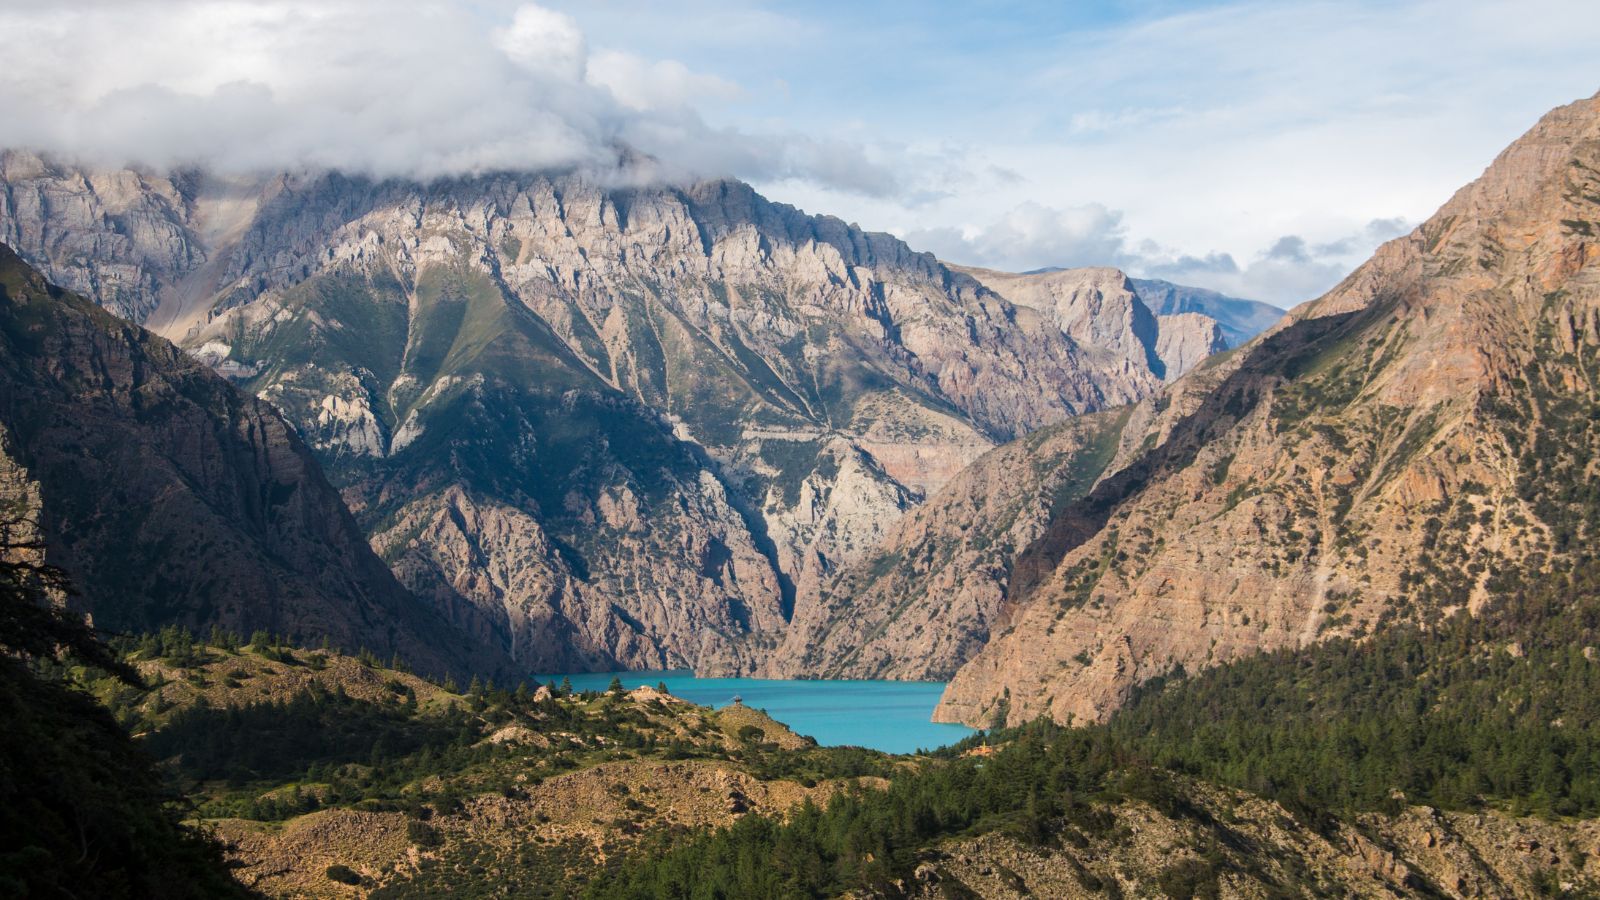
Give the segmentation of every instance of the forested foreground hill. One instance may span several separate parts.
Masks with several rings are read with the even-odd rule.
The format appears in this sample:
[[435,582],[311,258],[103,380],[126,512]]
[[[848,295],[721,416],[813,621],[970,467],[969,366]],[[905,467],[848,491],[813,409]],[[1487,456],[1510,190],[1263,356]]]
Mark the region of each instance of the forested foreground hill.
[[1600,566],[1591,561],[1571,575],[1532,584],[1510,583],[1494,606],[1475,618],[1463,613],[1435,628],[1396,627],[1365,642],[1339,640],[1148,683],[1106,723],[1076,729],[1042,722],[977,738],[893,782],[887,791],[848,797],[782,821],[752,818],[664,855],[639,857],[596,893],[601,896],[825,896],[847,891],[928,896],[1229,896],[1594,896],[1600,887],[1600,637]]
[[219,844],[184,824],[182,800],[101,704],[75,687],[66,667],[100,673],[105,684],[137,690],[138,674],[113,656],[79,619],[49,602],[66,585],[59,571],[30,561],[38,548],[14,541],[0,521],[0,897],[92,897],[118,900],[162,896],[179,900],[249,895],[229,877]]
[[228,844],[237,879],[271,896],[490,897],[1303,897],[1587,897],[1600,887],[1600,568],[1593,560],[1567,577],[1506,585],[1479,617],[1459,616],[1431,630],[1400,626],[1362,642],[1339,640],[1148,683],[1108,722],[1075,728],[1045,721],[979,736],[933,755],[902,757],[815,745],[752,708],[703,709],[651,689],[574,694],[558,685],[435,684],[370,657],[286,646],[267,635],[196,638],[177,630],[114,642],[121,658],[144,678],[140,688],[86,669],[56,671],[60,695],[95,694],[191,799],[194,813]]
[[169,776],[169,789],[187,796],[193,815],[226,844],[237,881],[269,896],[575,896],[646,839],[667,840],[758,813],[778,814],[807,799],[823,804],[842,790],[877,790],[905,761],[867,750],[819,748],[761,712],[741,705],[713,712],[652,688],[581,693],[556,685],[432,682],[366,654],[293,647],[263,632],[246,639],[220,631],[201,639],[173,627],[158,634],[114,639],[117,655],[144,680],[138,687],[84,668],[67,680],[100,700]]

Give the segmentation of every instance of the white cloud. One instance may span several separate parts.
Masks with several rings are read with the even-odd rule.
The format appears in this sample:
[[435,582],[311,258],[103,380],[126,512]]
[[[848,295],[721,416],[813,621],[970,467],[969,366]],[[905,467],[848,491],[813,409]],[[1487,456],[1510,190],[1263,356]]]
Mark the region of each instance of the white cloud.
[[1135,274],[1217,290],[1227,294],[1270,302],[1288,308],[1327,292],[1370,255],[1381,243],[1410,232],[1416,223],[1397,218],[1373,220],[1357,230],[1330,241],[1312,244],[1297,234],[1282,235],[1241,267],[1229,253],[1213,251],[1202,256],[1179,254],[1145,241],[1123,263]]
[[939,228],[912,230],[903,237],[916,248],[928,250],[949,261],[1018,271],[1049,266],[1068,267],[1117,264],[1125,256],[1122,214],[1099,204],[1068,208],[1049,207],[1031,201],[1020,204],[986,227],[974,229]]
[[520,67],[538,76],[576,82],[585,80],[588,57],[587,41],[577,23],[568,15],[533,5],[525,5],[516,9],[510,25],[492,31],[492,44]]
[[709,126],[695,107],[703,101],[723,102],[740,96],[737,85],[669,60],[646,60],[615,49],[590,52],[588,39],[572,16],[535,5],[433,1],[400,6],[383,0],[129,0],[125,4],[70,0],[53,4],[0,3],[0,33],[7,34],[8,54],[0,73],[0,146],[23,146],[106,164],[136,162],[158,167],[196,163],[231,172],[322,166],[385,176],[429,177],[501,169],[586,167],[601,177],[624,177],[618,162],[645,153],[657,162],[650,175],[672,178],[724,176],[815,181],[836,190],[882,196],[905,189],[902,178],[856,142],[810,138],[781,130],[754,132]]
[[659,157],[667,177],[739,175],[782,201],[897,233],[954,260],[1011,268],[1098,263],[1146,270],[1280,303],[1308,300],[1401,225],[1422,220],[1546,110],[1600,88],[1593,50],[1600,38],[1593,0],[1374,0],[1211,0],[1198,4],[1122,4],[1090,14],[1071,3],[1004,9],[933,0],[908,16],[902,4],[779,5],[768,0],[546,0],[522,9],[512,0],[0,0],[8,56],[0,67],[0,145],[30,143],[102,158],[138,157],[155,164],[199,159],[228,167],[330,165],[400,175],[506,167],[613,166],[621,143]]
[[[833,133],[841,97],[850,96],[849,111],[915,146],[947,141],[964,147],[975,183],[954,185],[939,202],[912,207],[900,196],[845,196],[816,183],[770,186],[778,198],[894,232],[943,253],[975,240],[1025,202],[1064,210],[1098,203],[1119,213],[1127,250],[1154,241],[1157,260],[1228,258],[1237,274],[1195,265],[1187,270],[1279,304],[1307,300],[1363,260],[1378,241],[1364,233],[1374,219],[1423,220],[1549,109],[1600,89],[1600,15],[1593,0],[1308,0],[1294,3],[1224,0],[1193,4],[1100,4],[1089,14],[1082,4],[1046,4],[1008,15],[952,3],[902,23],[891,9],[856,30],[836,29],[792,66],[770,64],[794,86],[793,121],[816,135]],[[1309,263],[1267,258],[1275,242],[1289,234],[1305,240]],[[1026,269],[1052,260],[1015,260],[997,248],[989,262]],[[1020,173],[1018,180],[983,177],[993,167]],[[763,58],[734,71],[766,74]],[[940,180],[911,164],[920,181]],[[775,42],[762,52],[781,60]],[[909,31],[886,40],[891,26]]]
[[709,100],[726,102],[744,98],[747,94],[738,84],[715,76],[695,72],[676,60],[649,61],[627,53],[616,51],[603,51],[593,54],[588,61],[588,80],[605,87],[623,104],[634,110],[667,109],[692,106]]
[[1214,251],[1198,256],[1175,251],[1148,240],[1130,244],[1121,212],[1096,204],[1058,210],[1030,201],[1019,204],[990,225],[977,229],[935,228],[908,231],[904,238],[916,248],[929,250],[947,261],[1024,272],[1047,267],[1116,266],[1135,276],[1156,278],[1216,290],[1231,295],[1291,306],[1324,293],[1384,241],[1408,232],[1412,226],[1403,219],[1376,219],[1348,235],[1313,245],[1297,234],[1282,235],[1242,266],[1228,252]]

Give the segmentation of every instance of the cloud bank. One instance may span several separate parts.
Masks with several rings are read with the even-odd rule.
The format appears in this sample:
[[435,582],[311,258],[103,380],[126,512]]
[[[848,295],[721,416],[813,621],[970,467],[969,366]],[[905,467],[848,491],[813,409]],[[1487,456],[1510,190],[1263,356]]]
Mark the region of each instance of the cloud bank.
[[956,261],[1021,269],[1050,265],[1110,264],[1290,306],[1332,286],[1394,228],[1423,219],[1550,106],[1594,93],[1600,22],[1591,0],[1367,0],[1184,0],[1178,3],[992,5],[930,0],[918,4],[717,0],[0,0],[7,55],[0,67],[0,146],[27,145],[100,163],[202,164],[233,170],[328,167],[422,178],[495,169],[585,167],[605,179],[742,177],[776,199],[894,233]]
[[1242,266],[1231,253],[1213,252],[1200,256],[1182,253],[1148,240],[1134,244],[1128,240],[1122,213],[1099,204],[1054,209],[1031,201],[1018,205],[986,227],[966,230],[948,227],[908,231],[905,237],[913,246],[930,251],[948,261],[1012,271],[1027,271],[1049,267],[1116,266],[1135,276],[1156,278],[1289,306],[1322,294],[1364,259],[1376,245],[1409,232],[1414,224],[1400,218],[1376,219],[1338,239],[1314,244],[1295,234],[1284,235]]
[[[138,163],[161,168],[195,163],[228,172],[317,167],[386,176],[427,178],[505,169],[586,168],[602,177],[688,178],[730,175],[759,180],[797,179],[856,194],[885,197],[905,190],[901,177],[860,144],[787,133],[755,133],[707,125],[696,105],[738,100],[740,86],[669,60],[648,60],[617,50],[592,51],[585,33],[569,15],[536,5],[433,3],[397,4],[380,0],[126,0],[120,3],[67,0],[53,4],[0,3],[0,33],[7,34],[8,56],[0,71],[0,146],[22,146],[106,165]],[[649,157],[648,171],[640,172],[639,154]]]

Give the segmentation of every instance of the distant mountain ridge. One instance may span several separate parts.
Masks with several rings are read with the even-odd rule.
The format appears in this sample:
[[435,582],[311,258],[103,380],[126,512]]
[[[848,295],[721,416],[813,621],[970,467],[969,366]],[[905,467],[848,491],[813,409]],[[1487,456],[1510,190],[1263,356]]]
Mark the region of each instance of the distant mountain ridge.
[[[1007,613],[1007,589],[1013,556],[1042,536],[1049,517],[1084,494],[1132,448],[1119,446],[1135,408],[1087,414],[1040,430],[982,456],[956,476],[944,489],[896,523],[877,548],[844,565],[798,608],[787,637],[766,667],[769,674],[788,676],[947,680],[984,646]],[[1096,358],[1101,368],[1139,374],[1152,380],[1175,381],[1227,346],[1219,322],[1195,312],[1157,315],[1143,300],[1126,274],[1114,268],[1051,269],[1019,274],[956,267],[1015,304],[1037,311]]]
[[[1227,348],[1238,347],[1275,324],[1286,314],[1286,310],[1264,302],[1229,296],[1214,290],[1178,284],[1160,279],[1128,277],[1132,291],[1157,316],[1174,316],[1186,313],[1198,313],[1216,321],[1221,327]],[[1019,273],[1025,277],[1086,270],[1055,266],[1049,266]]]
[[954,267],[1019,306],[1035,310],[1057,326],[1104,369],[1123,372],[1130,379],[1140,378],[1147,372],[1164,381],[1174,381],[1206,357],[1229,347],[1222,325],[1212,317],[1192,310],[1170,314],[1160,313],[1145,302],[1126,273],[1111,267],[1059,268],[1019,274],[976,268]]
[[1221,327],[1228,347],[1237,347],[1276,324],[1286,314],[1285,310],[1267,303],[1228,296],[1216,291],[1177,284],[1159,279],[1131,278],[1131,283],[1141,299],[1158,315],[1167,316],[1189,313],[1199,313],[1217,321]]

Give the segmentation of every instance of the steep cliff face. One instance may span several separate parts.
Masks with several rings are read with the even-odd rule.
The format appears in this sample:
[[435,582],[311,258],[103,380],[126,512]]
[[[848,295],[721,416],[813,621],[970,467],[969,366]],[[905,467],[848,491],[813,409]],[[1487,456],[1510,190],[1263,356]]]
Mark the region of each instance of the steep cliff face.
[[[1152,393],[1159,382],[1175,380],[1211,354],[1228,348],[1227,329],[1205,309],[1216,308],[1223,316],[1237,312],[1237,308],[1272,307],[1215,295],[1208,305],[1202,298],[1212,293],[1160,282],[1146,282],[1166,311],[1157,314],[1142,295],[1134,280],[1119,270],[1105,267],[1057,268],[1018,274],[975,268],[957,268],[1016,305],[1035,310],[1057,326],[1103,369],[1122,373],[1123,377]],[[1248,332],[1251,337],[1266,327],[1261,325]],[[1243,327],[1257,324],[1253,319]]]
[[1192,312],[1158,316],[1158,337],[1155,351],[1161,360],[1168,380],[1174,380],[1191,370],[1212,355],[1228,348],[1223,328],[1218,322],[1208,316]]
[[1257,652],[1370,629],[1402,617],[1425,622],[1454,608],[1477,608],[1494,590],[1500,572],[1548,569],[1593,546],[1600,533],[1600,506],[1583,486],[1593,482],[1600,443],[1600,242],[1600,98],[1555,110],[1413,234],[1386,245],[1342,284],[1242,350],[1216,358],[1145,406],[1166,408],[1148,430],[1149,451],[1136,456],[1055,517],[1015,562],[1007,601],[1018,609],[1001,632],[954,679],[938,712],[943,718],[984,724],[1001,709],[1013,723],[1045,713],[1061,720],[1103,718],[1138,682],[1181,665],[1190,670]]
[[1054,510],[1087,492],[1111,462],[1129,417],[1127,409],[1080,417],[1039,431],[989,452],[963,471],[938,494],[900,520],[876,549],[841,569],[814,597],[798,606],[788,635],[766,671],[780,677],[947,679],[985,644],[995,623],[1002,618],[1011,564],[1017,552],[1039,537]]
[[990,451],[894,526],[881,544],[828,579],[811,602],[798,604],[790,631],[766,671],[784,677],[884,678],[945,681],[983,648],[995,631],[1003,630],[1017,607],[1009,602],[1013,569],[1022,553],[1044,536],[1051,521],[1108,476],[1122,470],[1170,435],[1174,427],[1196,412],[1210,391],[1236,369],[1237,355],[1217,354],[1150,402],[1078,417]]
[[[1076,414],[1131,402],[1155,389],[1160,358],[1082,344],[1045,313],[1017,305],[895,240],[767,202],[741,183],[713,182],[691,187],[603,190],[574,176],[494,176],[421,185],[316,174],[228,183],[203,175],[93,174],[12,152],[1,223],[44,268],[81,281],[115,309],[146,320],[284,411],[321,457],[375,546],[406,583],[454,614],[488,611],[498,636],[536,668],[690,666],[714,672],[752,671],[778,642],[796,603],[808,602],[837,569],[880,541],[894,521],[992,446]],[[126,268],[112,291],[107,258]]]
[[0,244],[0,480],[5,519],[46,543],[46,560],[67,569],[80,593],[69,600],[93,615],[96,625],[113,630],[144,630],[174,623],[202,629],[214,624],[247,633],[260,628],[313,641],[325,636],[344,646],[398,654],[431,672],[498,671],[509,661],[491,642],[475,648],[427,605],[406,593],[371,550],[344,505],[292,428],[266,403],[241,393],[167,342],[52,286]]
[[960,269],[1016,305],[1036,311],[1099,360],[1101,366],[1115,370],[1151,390],[1165,377],[1165,366],[1156,351],[1159,327],[1155,317],[1138,297],[1124,272],[1111,268],[1053,269],[1024,275],[977,268]]
[[[981,648],[1013,609],[1005,601],[1016,556],[1041,536],[1051,517],[1082,496],[1106,473],[1121,467],[1158,419],[1171,420],[1169,396],[1161,407],[1145,406],[1086,416],[1042,430],[988,453],[894,527],[873,551],[848,562],[801,597],[789,633],[765,671],[784,676],[946,680]],[[1219,323],[1193,311],[1153,317],[1121,271],[1092,267],[1016,275],[979,269],[961,270],[1021,306],[1039,311],[1048,321],[1098,357],[1104,367],[1131,373],[1145,386],[1190,371],[1225,347]],[[1180,393],[1189,394],[1215,375],[1191,380]]]

